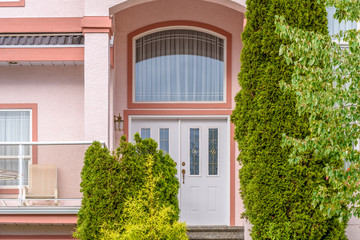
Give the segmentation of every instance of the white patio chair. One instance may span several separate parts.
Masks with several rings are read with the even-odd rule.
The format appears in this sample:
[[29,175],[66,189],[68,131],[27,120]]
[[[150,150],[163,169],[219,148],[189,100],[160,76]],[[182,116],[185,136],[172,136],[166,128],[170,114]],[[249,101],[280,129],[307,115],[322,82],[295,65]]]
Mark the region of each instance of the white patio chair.
[[59,205],[57,199],[58,199],[57,176],[57,169],[56,165],[31,164],[29,167],[29,181],[28,186],[25,186],[24,191],[24,205],[30,206],[33,203],[29,199],[54,199],[55,205]]

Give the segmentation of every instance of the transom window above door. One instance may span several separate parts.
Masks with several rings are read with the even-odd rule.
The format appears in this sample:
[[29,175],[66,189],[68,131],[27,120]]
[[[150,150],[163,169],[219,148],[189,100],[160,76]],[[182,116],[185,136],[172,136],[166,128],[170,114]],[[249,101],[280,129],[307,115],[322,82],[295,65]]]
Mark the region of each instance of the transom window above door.
[[226,98],[225,55],[225,38],[217,34],[213,34],[195,29],[190,28],[186,29],[177,28],[175,29],[164,29],[139,36],[134,38],[133,93],[133,102],[137,103],[156,102],[220,102],[225,102]]

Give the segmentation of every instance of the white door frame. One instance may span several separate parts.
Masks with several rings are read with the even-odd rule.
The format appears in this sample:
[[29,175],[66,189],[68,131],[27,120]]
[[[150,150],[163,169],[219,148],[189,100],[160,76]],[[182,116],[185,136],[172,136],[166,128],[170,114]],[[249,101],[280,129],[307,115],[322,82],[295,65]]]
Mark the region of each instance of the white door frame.
[[[226,209],[227,213],[227,220],[226,225],[230,227],[230,175],[231,177],[230,170],[230,142],[231,135],[230,130],[230,115],[133,115],[129,114],[128,117],[128,126],[129,140],[132,133],[131,131],[132,127],[132,121],[138,119],[147,119],[176,120],[176,119],[180,121],[184,119],[189,120],[193,119],[198,120],[204,119],[213,120],[219,119],[226,120],[227,139],[226,146],[226,156],[227,162],[226,166],[228,175],[226,182],[227,193],[226,200],[227,204]],[[179,128],[181,127],[179,123]],[[180,139],[180,133],[179,136]],[[179,205],[180,207],[180,202]]]

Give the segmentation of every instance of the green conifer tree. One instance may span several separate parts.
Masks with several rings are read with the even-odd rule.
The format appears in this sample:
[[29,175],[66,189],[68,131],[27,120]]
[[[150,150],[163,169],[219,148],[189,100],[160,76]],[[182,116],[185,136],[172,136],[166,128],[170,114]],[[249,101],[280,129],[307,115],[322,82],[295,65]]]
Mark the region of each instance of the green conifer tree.
[[101,239],[102,235],[101,228],[105,225],[107,230],[121,233],[124,224],[127,224],[128,220],[125,211],[126,200],[139,198],[139,194],[147,183],[148,159],[151,155],[152,165],[151,175],[157,179],[153,190],[157,192],[156,205],[159,209],[172,209],[166,210],[164,215],[170,226],[178,226],[179,212],[178,200],[177,196],[179,187],[179,183],[176,177],[176,164],[170,156],[157,148],[157,143],[152,139],[141,139],[140,134],[135,134],[134,139],[134,143],[127,142],[125,136],[120,139],[120,145],[116,150],[115,156],[106,148],[101,146],[100,142],[94,142],[87,150],[85,154],[84,165],[81,174],[81,192],[83,193],[82,204],[78,214],[77,229],[73,236],[81,240],[93,239]]
[[308,135],[308,122],[306,116],[299,116],[295,108],[295,96],[291,93],[284,93],[279,87],[279,81],[290,82],[293,71],[293,67],[286,64],[284,58],[279,55],[279,48],[281,44],[286,44],[275,32],[275,15],[282,15],[290,25],[309,31],[314,31],[327,34],[327,14],[324,4],[311,0],[247,0],[247,10],[246,14],[247,22],[242,38],[243,46],[241,57],[241,71],[239,75],[239,82],[241,89],[236,98],[236,106],[231,118],[235,126],[235,138],[239,144],[240,154],[238,159],[241,165],[240,176],[240,190],[245,206],[244,217],[248,219],[253,226],[251,235],[253,240],[262,239],[346,239],[344,230],[347,223],[341,223],[335,218],[324,217],[320,211],[312,206],[312,195],[319,183],[325,184],[326,178],[324,169],[327,159],[314,159],[310,151],[300,164],[290,164],[288,160],[291,149],[287,147],[282,147],[282,134],[298,138],[303,138]]
[[85,154],[84,165],[81,174],[81,191],[83,195],[81,208],[78,213],[77,229],[73,236],[81,240],[98,239],[100,234],[100,228],[104,222],[114,222],[120,218],[121,214],[122,200],[123,202],[122,192],[119,190],[122,185],[121,176],[121,168],[120,164],[107,148],[102,147],[99,142],[94,142],[87,150]]
[[150,239],[155,240],[187,240],[186,229],[185,223],[174,221],[172,216],[176,215],[177,209],[175,209],[173,205],[167,205],[161,204],[161,195],[157,188],[157,184],[163,177],[161,172],[158,173],[158,177],[154,176],[153,168],[154,164],[153,155],[149,155],[147,158],[145,173],[145,182],[138,194],[134,197],[130,197],[126,199],[122,219],[124,220],[117,230],[108,230],[106,224],[102,230],[103,233],[102,240],[146,240]]

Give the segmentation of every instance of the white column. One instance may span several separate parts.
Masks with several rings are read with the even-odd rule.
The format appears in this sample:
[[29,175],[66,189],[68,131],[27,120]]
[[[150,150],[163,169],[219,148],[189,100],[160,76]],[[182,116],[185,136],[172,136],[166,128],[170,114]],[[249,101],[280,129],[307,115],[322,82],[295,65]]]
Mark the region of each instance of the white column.
[[109,35],[108,33],[85,33],[84,79],[84,118],[85,140],[104,140],[108,146],[109,143],[109,126],[110,122],[109,117],[109,78],[110,68]]

